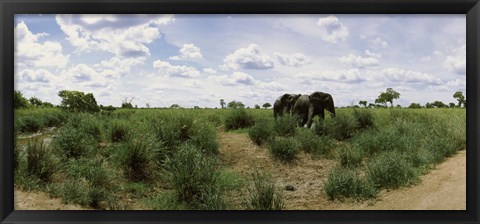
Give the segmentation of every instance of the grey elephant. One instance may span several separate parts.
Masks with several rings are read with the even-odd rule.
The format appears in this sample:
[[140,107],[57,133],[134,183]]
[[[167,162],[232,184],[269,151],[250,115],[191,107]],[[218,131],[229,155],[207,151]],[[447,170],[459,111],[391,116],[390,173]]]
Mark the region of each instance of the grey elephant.
[[285,112],[290,113],[292,112],[293,105],[294,105],[296,101],[301,95],[299,94],[284,94],[281,96],[275,101],[273,109],[274,113],[274,117],[276,120],[278,116],[283,116],[283,115]]
[[319,115],[322,121],[325,117],[324,109],[330,112],[332,117],[335,117],[335,111],[333,98],[330,94],[321,92],[315,92],[309,95],[303,95],[298,98],[295,103],[292,110],[294,114],[298,115],[300,119],[299,123],[302,128],[306,123],[308,128],[310,128],[312,124],[313,120],[316,115]]

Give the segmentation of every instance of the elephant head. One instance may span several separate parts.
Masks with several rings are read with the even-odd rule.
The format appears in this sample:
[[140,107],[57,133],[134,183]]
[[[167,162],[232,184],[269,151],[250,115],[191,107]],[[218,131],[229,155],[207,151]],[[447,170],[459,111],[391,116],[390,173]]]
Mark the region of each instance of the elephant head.
[[285,112],[290,113],[292,112],[293,105],[294,105],[296,101],[301,95],[299,94],[284,94],[281,96],[275,101],[273,110],[274,112],[274,117],[276,120],[277,116],[283,116],[283,115]]
[[335,111],[334,102],[332,97],[330,94],[321,92],[313,92],[309,97],[309,101],[315,106],[315,110],[319,111],[321,115],[321,118],[324,118],[324,114],[323,111],[324,109],[331,113],[332,117],[335,117]]
[[282,105],[284,105],[284,110],[289,113],[292,111],[293,106],[298,98],[302,95],[300,94],[285,94],[281,96],[280,100]]

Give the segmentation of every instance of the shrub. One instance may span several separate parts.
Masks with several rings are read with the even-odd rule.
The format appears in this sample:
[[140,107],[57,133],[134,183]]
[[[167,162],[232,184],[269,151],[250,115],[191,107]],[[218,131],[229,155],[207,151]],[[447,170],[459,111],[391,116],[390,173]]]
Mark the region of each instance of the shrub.
[[298,152],[299,152],[297,143],[296,142],[293,138],[277,137],[269,140],[268,143],[270,153],[274,156],[274,158],[278,159],[284,162],[290,162],[296,159]]
[[54,156],[51,149],[45,144],[40,140],[35,140],[28,143],[26,148],[27,160],[27,170],[28,174],[34,176],[44,182],[49,182],[57,169],[59,164],[57,160]]
[[79,130],[80,131],[84,132],[89,135],[93,138],[98,142],[101,142],[103,133],[102,124],[99,120],[92,116],[89,116],[82,119]]
[[70,181],[66,182],[60,189],[60,196],[62,197],[62,201],[77,203],[84,206],[90,206],[94,208],[99,208],[104,209],[108,207],[112,209],[117,208],[117,199],[115,196],[115,186],[114,182],[116,178],[113,170],[108,169],[103,161],[99,159],[87,159],[81,158],[77,160],[72,160],[68,162],[66,171]]
[[277,118],[277,119],[274,124],[274,128],[277,134],[281,136],[291,136],[295,135],[296,128],[298,123],[298,116],[294,115],[291,115],[287,113],[282,116]]
[[315,121],[315,125],[314,129],[317,134],[321,136],[326,136],[334,138],[338,140],[343,140],[351,138],[355,133],[358,129],[358,125],[356,120],[352,117],[346,114],[340,114],[335,117],[331,119]]
[[356,119],[358,126],[359,129],[364,129],[373,128],[374,126],[373,117],[373,113],[368,109],[354,109],[354,118]]
[[26,116],[20,122],[22,125],[20,131],[23,132],[36,132],[40,130],[43,126],[42,121],[40,117]]
[[300,129],[296,137],[300,149],[308,153],[310,153],[314,155],[320,155],[328,157],[332,156],[331,155],[331,149],[335,148],[335,144],[334,140],[324,136],[319,136],[315,134],[312,130],[306,129]]
[[271,177],[255,172],[253,179],[253,186],[249,189],[248,194],[248,205],[249,209],[260,210],[282,210],[285,206],[283,202],[282,196],[277,190],[275,184],[271,178]]
[[339,168],[334,168],[330,173],[326,182],[324,186],[324,190],[329,198],[331,200],[345,198],[363,199],[374,198],[378,194],[378,190],[374,186],[373,184],[366,179],[359,176],[356,172],[352,170]]
[[[168,149],[172,150],[180,144],[192,139],[197,133],[197,126],[194,124],[193,115],[183,114],[176,114],[165,117],[159,118],[155,118],[152,123],[153,124],[153,128],[158,137],[164,144]],[[211,131],[207,131],[209,132],[203,137],[207,137],[211,136]]]
[[213,124],[214,127],[219,127],[223,124],[221,116],[217,114],[213,113],[212,114],[208,114],[205,119],[212,124]]
[[166,158],[165,165],[167,176],[174,188],[176,195],[177,201],[181,203],[187,203],[194,208],[209,209],[221,209],[225,207],[225,204],[222,197],[223,192],[218,180],[220,173],[217,169],[217,162],[205,155],[195,146],[189,144],[185,144],[180,146],[177,152],[171,156]]
[[89,135],[71,126],[68,125],[63,127],[58,131],[56,136],[53,137],[53,141],[52,143],[56,151],[64,158],[78,158],[88,154],[92,151],[96,144],[94,139]]
[[232,109],[230,113],[228,113],[225,119],[225,128],[228,132],[228,130],[232,130],[250,127],[250,126],[254,125],[254,117],[250,114],[244,109],[242,108],[238,108],[240,109]]
[[256,122],[254,126],[253,126],[249,129],[248,134],[250,138],[255,144],[260,145],[268,140],[273,134],[273,130],[269,122],[265,121],[261,120],[263,121]]
[[413,167],[408,161],[401,153],[396,151],[391,151],[393,152],[382,153],[372,159],[367,166],[367,176],[376,186],[385,188],[394,189],[414,183],[417,180],[418,176]]
[[118,147],[118,154],[117,154],[120,165],[125,175],[128,179],[136,182],[141,181],[149,181],[154,179],[156,173],[157,163],[157,158],[159,158],[159,154],[162,150],[162,145],[153,137],[147,134],[127,141],[122,143]]
[[205,124],[199,124],[197,128],[196,132],[190,141],[193,144],[199,148],[204,152],[208,154],[218,154],[219,152],[219,145],[216,140],[216,131],[214,126],[208,123],[203,123]]
[[111,123],[110,130],[110,138],[111,142],[116,142],[125,141],[128,137],[130,133],[129,132],[129,127],[128,123],[120,120],[115,120]]
[[363,156],[361,151],[356,148],[349,145],[345,145],[345,146],[341,148],[338,152],[338,157],[340,161],[340,165],[343,167],[348,168],[352,168],[360,166],[362,161]]

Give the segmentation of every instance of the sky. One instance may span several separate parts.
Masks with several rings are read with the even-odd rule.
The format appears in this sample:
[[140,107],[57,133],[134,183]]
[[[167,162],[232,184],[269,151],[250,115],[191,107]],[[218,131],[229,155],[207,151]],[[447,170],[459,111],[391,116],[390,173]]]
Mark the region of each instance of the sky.
[[453,97],[454,92],[462,91],[466,97],[466,15],[330,15],[324,14],[298,15],[90,15],[42,14],[38,15],[15,15],[15,89],[21,91],[26,98],[34,97],[57,105],[62,101],[58,94],[59,90],[75,90],[94,94],[98,104],[119,106],[126,100],[139,107],[168,107],[175,103],[185,107],[220,107],[220,99],[243,102],[247,106],[262,105],[267,102],[271,104],[283,93],[308,94],[317,91],[329,93],[333,96],[336,107],[356,105],[361,99],[373,104],[378,95],[390,87],[400,93],[400,98],[393,102],[406,107],[412,103],[424,104],[438,100],[446,103],[457,102]]

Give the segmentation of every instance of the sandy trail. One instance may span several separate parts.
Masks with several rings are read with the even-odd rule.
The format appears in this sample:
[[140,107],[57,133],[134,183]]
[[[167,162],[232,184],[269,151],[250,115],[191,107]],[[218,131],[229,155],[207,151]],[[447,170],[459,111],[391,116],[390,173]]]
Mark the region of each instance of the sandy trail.
[[[411,210],[466,210],[466,151],[462,150],[452,157],[447,159],[421,178],[421,182],[413,186],[390,191],[382,191],[376,200],[361,203],[349,202],[329,201],[322,189],[324,183],[331,168],[335,167],[336,161],[324,159],[312,159],[309,154],[300,153],[298,160],[292,164],[284,164],[271,158],[266,147],[257,147],[244,133],[229,133],[219,132],[217,137],[220,145],[220,156],[222,164],[241,174],[246,177],[251,177],[255,170],[260,170],[273,176],[282,192],[287,209],[316,210]],[[61,203],[61,199],[53,198],[43,192],[26,192],[15,188],[15,209],[26,210],[32,209],[53,210],[75,210],[86,209],[78,205],[66,205]],[[295,186],[295,191],[289,191],[283,190],[286,185],[291,185]],[[242,198],[231,198],[239,204]]]

